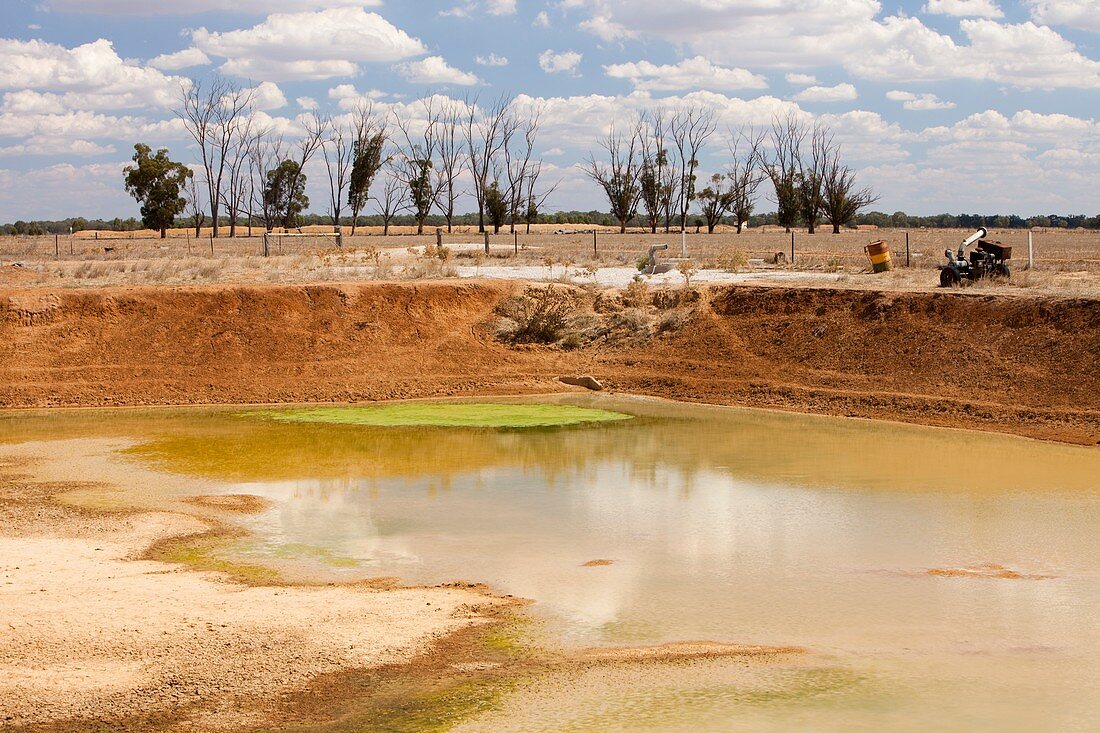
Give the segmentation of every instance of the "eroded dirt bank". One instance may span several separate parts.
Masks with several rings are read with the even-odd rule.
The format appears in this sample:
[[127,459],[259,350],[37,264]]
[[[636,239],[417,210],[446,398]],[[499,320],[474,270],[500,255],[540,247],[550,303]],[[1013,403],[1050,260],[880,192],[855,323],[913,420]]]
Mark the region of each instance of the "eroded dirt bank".
[[979,293],[893,293],[776,287],[724,287],[705,291],[684,323],[647,341],[618,346],[592,345],[573,350],[536,346],[511,347],[496,340],[489,328],[496,306],[522,286],[508,283],[444,282],[104,289],[92,291],[53,289],[0,292],[0,406],[11,407],[128,405],[132,404],[348,401],[561,389],[560,374],[589,372],[614,389],[687,400],[798,410],[1004,431],[1083,444],[1100,442],[1100,300],[1025,298]]

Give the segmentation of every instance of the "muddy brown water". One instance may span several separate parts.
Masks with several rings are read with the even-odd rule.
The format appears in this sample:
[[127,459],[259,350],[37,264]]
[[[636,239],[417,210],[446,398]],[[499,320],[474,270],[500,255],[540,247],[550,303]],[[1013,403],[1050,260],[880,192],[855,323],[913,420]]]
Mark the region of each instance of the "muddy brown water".
[[291,577],[340,580],[392,576],[413,584],[469,580],[534,601],[529,643],[575,649],[702,641],[804,647],[808,654],[764,664],[727,660],[551,673],[516,689],[458,726],[469,730],[680,730],[689,728],[755,730],[1097,730],[1100,702],[1100,450],[993,435],[874,422],[695,406],[630,398],[570,397],[543,398],[630,412],[632,421],[561,429],[485,430],[276,423],[225,409],[18,413],[0,415],[0,441],[113,435],[138,443],[121,458],[204,479],[211,492],[262,496],[269,508],[236,520],[254,533],[232,549],[233,555],[277,566]]

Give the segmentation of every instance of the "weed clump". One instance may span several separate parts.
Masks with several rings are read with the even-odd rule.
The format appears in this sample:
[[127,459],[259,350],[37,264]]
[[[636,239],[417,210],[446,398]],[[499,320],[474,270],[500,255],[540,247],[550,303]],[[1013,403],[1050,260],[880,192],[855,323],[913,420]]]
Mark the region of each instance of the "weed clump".
[[566,289],[549,286],[544,288],[528,287],[523,294],[510,299],[501,306],[500,313],[505,318],[505,322],[499,332],[503,339],[516,343],[541,343],[548,344],[557,342],[565,335],[573,319],[576,308],[575,300]]

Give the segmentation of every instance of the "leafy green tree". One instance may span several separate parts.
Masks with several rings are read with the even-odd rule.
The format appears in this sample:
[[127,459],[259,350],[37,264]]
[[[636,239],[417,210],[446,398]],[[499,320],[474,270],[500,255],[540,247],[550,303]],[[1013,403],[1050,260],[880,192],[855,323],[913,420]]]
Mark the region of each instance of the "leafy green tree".
[[483,199],[486,213],[488,214],[493,227],[494,234],[499,232],[501,227],[504,223],[507,212],[507,202],[498,182],[494,180],[484,191]]
[[387,137],[383,131],[368,138],[357,140],[354,147],[354,157],[350,181],[348,203],[352,211],[352,235],[354,236],[358,219],[369,198],[369,192],[372,184],[383,164],[383,153]]
[[293,228],[297,225],[298,216],[309,206],[309,200],[305,193],[307,178],[296,161],[287,159],[275,168],[267,172],[263,194],[265,203],[270,210],[278,213],[282,219],[282,227]]
[[159,231],[161,238],[165,238],[167,230],[186,205],[186,200],[181,196],[181,192],[192,173],[185,165],[168,159],[168,149],[159,149],[154,156],[149,145],[139,143],[134,146],[136,151],[133,160],[136,164],[125,169],[125,188],[140,203],[143,226]]

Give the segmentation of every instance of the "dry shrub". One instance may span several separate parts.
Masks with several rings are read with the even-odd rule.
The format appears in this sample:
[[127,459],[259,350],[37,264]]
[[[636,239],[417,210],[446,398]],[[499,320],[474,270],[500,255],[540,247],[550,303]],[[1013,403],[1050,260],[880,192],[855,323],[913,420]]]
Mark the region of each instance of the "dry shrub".
[[570,326],[577,307],[574,298],[566,289],[549,286],[544,288],[528,287],[522,295],[511,298],[502,305],[498,312],[507,319],[499,332],[502,338],[517,343],[555,343],[565,335]]
[[638,308],[646,307],[650,301],[650,297],[649,288],[646,282],[639,277],[635,277],[631,282],[624,290],[622,296],[622,301],[627,307]]
[[718,264],[719,268],[725,271],[735,273],[747,269],[749,257],[747,253],[739,249],[732,249],[723,253],[718,259]]

